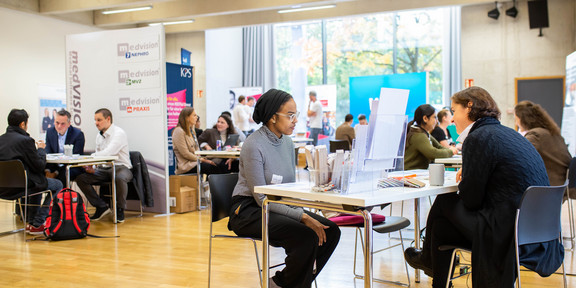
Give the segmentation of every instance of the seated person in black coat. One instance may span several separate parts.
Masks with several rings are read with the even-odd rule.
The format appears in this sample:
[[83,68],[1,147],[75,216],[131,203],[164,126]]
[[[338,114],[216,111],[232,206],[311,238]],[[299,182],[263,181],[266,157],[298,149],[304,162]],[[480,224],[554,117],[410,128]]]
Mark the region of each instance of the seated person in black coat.
[[[472,287],[512,287],[516,278],[514,239],[515,214],[525,190],[530,186],[548,186],[549,182],[543,161],[532,144],[514,130],[499,124],[500,112],[494,100],[486,90],[478,87],[471,87],[453,94],[451,108],[458,133],[465,136],[463,143],[463,167],[457,174],[459,193],[444,194],[437,197],[429,212],[423,249],[408,248],[405,252],[405,258],[412,267],[424,270],[427,275],[433,276],[433,287],[446,287],[450,259],[452,251],[439,251],[438,247],[442,245],[454,245],[472,248]],[[556,240],[555,243],[541,250],[538,261],[553,259],[552,272],[559,267],[563,258],[563,246]]]
[[[63,185],[57,179],[46,179],[44,172],[46,161],[46,153],[45,149],[46,144],[42,141],[37,142],[27,133],[28,115],[25,110],[13,109],[8,116],[8,122],[9,126],[6,129],[6,133],[0,136],[0,161],[13,160],[21,160],[27,173],[27,186],[29,194],[46,190],[51,190],[54,197],[58,191],[62,189]],[[43,207],[33,206],[29,206],[27,210],[26,220],[29,224],[26,227],[26,232],[36,235],[43,233],[45,220],[49,213],[50,197],[45,197]],[[24,189],[4,188],[0,188],[0,199],[14,200],[23,197],[25,193]],[[33,204],[40,205],[42,198],[42,194],[29,197],[28,204]]]
[[[48,128],[46,136],[46,153],[64,153],[64,145],[74,145],[73,150],[73,154],[84,154],[85,138],[83,132],[79,129],[71,126],[71,114],[63,109],[56,114],[52,128]],[[66,168],[64,165],[48,164],[46,168],[46,176],[50,178],[57,178],[66,186]],[[81,167],[70,168],[70,180],[74,180],[76,177],[84,172]]]

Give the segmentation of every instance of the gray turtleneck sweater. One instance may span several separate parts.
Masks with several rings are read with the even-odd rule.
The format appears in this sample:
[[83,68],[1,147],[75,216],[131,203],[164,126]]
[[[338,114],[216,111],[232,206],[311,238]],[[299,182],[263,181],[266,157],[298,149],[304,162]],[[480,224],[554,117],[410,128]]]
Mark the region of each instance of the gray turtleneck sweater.
[[[291,138],[285,135],[279,138],[264,125],[258,130],[249,136],[243,144],[240,156],[239,173],[239,177],[238,182],[233,192],[233,196],[246,196],[253,197],[261,207],[264,199],[266,195],[254,193],[254,187],[279,183],[272,183],[273,179],[281,179],[281,183],[290,183],[295,182],[295,162],[294,145]],[[280,204],[272,203],[269,211],[279,214],[285,215],[298,221],[301,220],[303,209]]]

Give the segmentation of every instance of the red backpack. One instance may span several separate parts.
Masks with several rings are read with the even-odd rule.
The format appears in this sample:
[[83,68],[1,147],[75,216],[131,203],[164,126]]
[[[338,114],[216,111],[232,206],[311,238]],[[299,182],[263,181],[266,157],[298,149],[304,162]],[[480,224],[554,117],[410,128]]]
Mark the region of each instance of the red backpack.
[[50,207],[49,215],[46,220],[44,233],[47,239],[52,240],[61,240],[78,239],[86,237],[90,226],[90,219],[83,201],[83,199],[79,193],[68,188],[64,188],[54,197]]

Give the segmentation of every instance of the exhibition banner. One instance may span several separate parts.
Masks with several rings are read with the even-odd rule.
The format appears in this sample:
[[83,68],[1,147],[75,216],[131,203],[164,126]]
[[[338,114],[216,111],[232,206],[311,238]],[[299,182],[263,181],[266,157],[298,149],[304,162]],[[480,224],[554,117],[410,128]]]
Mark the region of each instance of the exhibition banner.
[[179,115],[182,109],[187,106],[192,108],[193,100],[193,67],[184,65],[180,65],[172,63],[166,63],[167,104],[167,109],[168,153],[168,163],[169,175],[174,175],[175,168],[175,164],[172,141],[172,134],[173,128],[177,126]]
[[114,124],[125,130],[128,136],[130,151],[140,151],[147,163],[154,196],[154,207],[146,211],[167,213],[167,156],[165,77],[165,41],[163,25],[158,26],[70,35],[66,36],[66,82],[67,106],[72,116],[72,124],[83,130],[86,137],[85,152],[94,151],[96,136],[98,132],[94,124],[94,112],[100,108],[107,108],[112,112]]
[[576,51],[567,56],[566,61],[565,99],[565,103],[561,128],[561,133],[565,140],[569,151],[573,157],[576,152]]

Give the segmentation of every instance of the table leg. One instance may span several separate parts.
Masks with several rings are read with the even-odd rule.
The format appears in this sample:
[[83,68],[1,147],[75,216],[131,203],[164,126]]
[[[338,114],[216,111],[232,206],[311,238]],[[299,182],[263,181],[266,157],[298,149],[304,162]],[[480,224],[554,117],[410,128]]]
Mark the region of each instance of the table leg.
[[262,255],[263,259],[262,264],[262,288],[269,288],[269,244],[268,246],[269,240],[268,230],[269,214],[269,210],[268,199],[263,200],[262,209]]
[[360,212],[364,219],[364,242],[365,240],[364,247],[364,253],[365,257],[364,266],[364,287],[372,287],[373,281],[373,273],[372,275],[373,267],[373,248],[372,237],[373,233],[372,228],[372,221],[370,212],[366,210],[361,210]]
[[201,211],[202,209],[201,201],[203,192],[203,187],[201,169],[201,158],[199,157],[197,157],[197,173],[198,193],[198,211]]
[[66,165],[66,187],[64,188],[71,188],[70,185],[70,165]]
[[[414,223],[415,243],[415,247],[416,249],[420,249],[420,222],[419,224],[420,218],[419,214],[420,208],[420,202],[419,198],[415,198],[414,201]],[[416,283],[420,283],[420,271],[419,269],[415,269],[415,281]]]
[[115,165],[113,161],[109,163],[113,164],[112,165],[112,176],[111,180],[112,194],[112,203],[113,223],[117,224],[117,205],[116,196],[115,173]]

